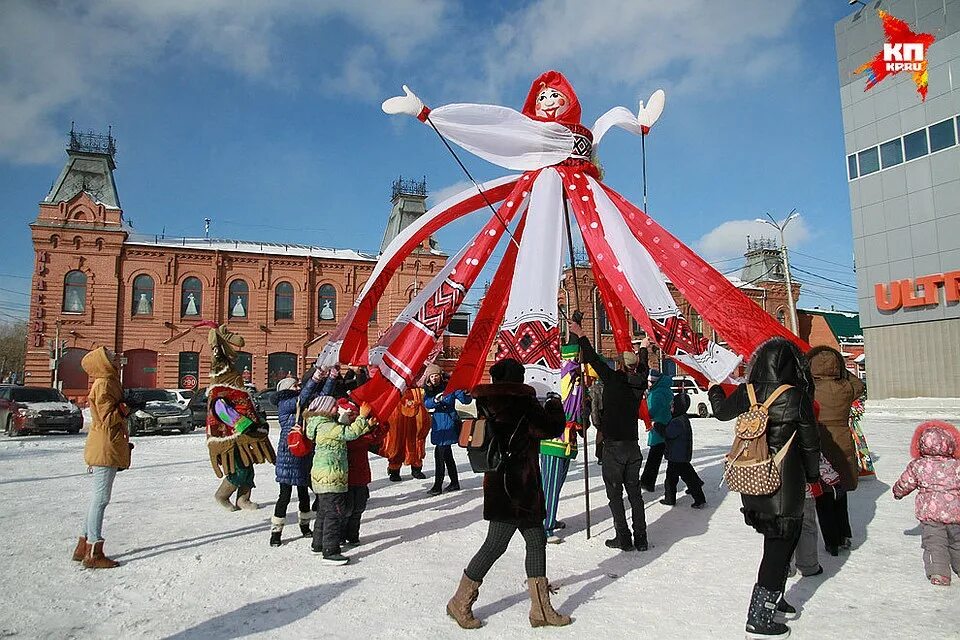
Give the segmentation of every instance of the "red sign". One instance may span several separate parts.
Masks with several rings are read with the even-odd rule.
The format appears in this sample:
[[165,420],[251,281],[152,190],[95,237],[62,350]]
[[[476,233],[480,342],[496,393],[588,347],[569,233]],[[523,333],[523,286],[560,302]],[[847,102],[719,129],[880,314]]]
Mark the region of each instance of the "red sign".
[[181,388],[191,390],[197,388],[197,378],[193,375],[189,374],[184,376],[181,380]]
[[904,20],[897,18],[882,10],[878,10],[886,40],[881,51],[877,53],[873,59],[867,62],[854,71],[855,75],[867,70],[868,80],[864,92],[870,89],[888,76],[905,71],[911,73],[922,102],[927,97],[928,81],[926,51],[936,38],[933,34],[923,33],[915,33]]
[[938,290],[941,285],[944,290],[947,304],[955,304],[960,302],[960,271],[953,271],[945,273],[923,276],[912,279],[904,279],[892,281],[888,284],[882,283],[875,283],[875,300],[877,308],[881,311],[892,312],[904,307],[909,308],[928,306],[936,306],[940,300]]

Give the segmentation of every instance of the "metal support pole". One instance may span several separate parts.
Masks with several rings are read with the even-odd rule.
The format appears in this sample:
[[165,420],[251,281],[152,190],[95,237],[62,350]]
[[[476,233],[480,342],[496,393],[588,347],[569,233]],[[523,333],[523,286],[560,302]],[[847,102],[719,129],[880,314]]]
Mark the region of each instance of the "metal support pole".
[[784,268],[784,272],[787,290],[787,295],[788,307],[790,311],[792,330],[794,334],[799,336],[799,330],[796,306],[792,291],[792,283],[788,255],[788,249],[785,241],[784,230],[780,229],[781,241],[781,252]]

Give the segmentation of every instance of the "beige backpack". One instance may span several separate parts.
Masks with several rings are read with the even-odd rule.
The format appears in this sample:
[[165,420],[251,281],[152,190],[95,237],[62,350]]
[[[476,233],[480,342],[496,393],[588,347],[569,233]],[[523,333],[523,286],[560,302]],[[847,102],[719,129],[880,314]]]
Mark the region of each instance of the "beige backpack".
[[796,434],[794,433],[781,450],[775,456],[770,456],[767,437],[768,411],[773,402],[793,385],[781,385],[762,403],[758,403],[753,385],[748,384],[746,389],[750,403],[749,409],[736,418],[735,437],[730,451],[726,457],[725,471],[721,483],[725,480],[730,490],[743,494],[756,496],[773,494],[780,488],[782,464]]

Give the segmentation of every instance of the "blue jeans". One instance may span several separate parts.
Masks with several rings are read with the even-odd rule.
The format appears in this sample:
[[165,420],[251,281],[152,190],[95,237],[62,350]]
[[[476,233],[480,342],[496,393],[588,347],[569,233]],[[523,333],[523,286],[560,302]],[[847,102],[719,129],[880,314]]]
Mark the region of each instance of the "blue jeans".
[[93,466],[91,472],[93,480],[93,492],[84,528],[84,535],[90,544],[102,540],[102,527],[105,509],[109,503],[113,485],[118,469],[113,467]]

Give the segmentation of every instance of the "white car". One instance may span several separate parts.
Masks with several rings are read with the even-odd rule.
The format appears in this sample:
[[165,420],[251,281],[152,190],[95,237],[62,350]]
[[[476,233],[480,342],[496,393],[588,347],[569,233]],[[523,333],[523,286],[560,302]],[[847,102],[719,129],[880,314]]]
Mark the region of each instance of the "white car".
[[691,398],[690,411],[700,417],[705,418],[712,415],[712,411],[706,387],[699,386],[695,380],[689,376],[682,375],[674,377],[672,388],[674,394],[685,392]]
[[176,403],[182,407],[186,407],[192,398],[196,390],[188,389],[166,389],[176,396]]

